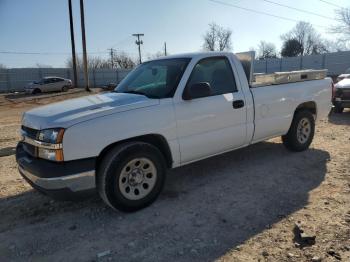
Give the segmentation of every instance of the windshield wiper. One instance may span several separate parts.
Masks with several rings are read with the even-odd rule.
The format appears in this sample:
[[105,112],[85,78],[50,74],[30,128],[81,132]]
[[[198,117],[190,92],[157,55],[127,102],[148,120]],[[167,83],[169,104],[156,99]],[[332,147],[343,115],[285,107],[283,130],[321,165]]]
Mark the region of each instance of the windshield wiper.
[[159,97],[147,94],[140,91],[133,90],[130,90],[126,91],[121,91],[123,92],[116,91],[114,92],[121,93],[125,93],[136,94],[145,96],[149,98],[155,98],[159,99]]

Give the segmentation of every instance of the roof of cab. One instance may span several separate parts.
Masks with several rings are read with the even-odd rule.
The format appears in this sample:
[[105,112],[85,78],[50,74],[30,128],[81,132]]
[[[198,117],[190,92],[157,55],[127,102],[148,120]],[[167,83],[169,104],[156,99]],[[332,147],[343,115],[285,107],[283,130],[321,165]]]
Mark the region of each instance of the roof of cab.
[[146,61],[147,62],[157,60],[169,59],[178,58],[198,58],[214,56],[225,56],[234,54],[231,52],[224,52],[214,51],[210,51],[208,52],[198,52],[186,53],[178,54],[174,55],[164,56]]
[[43,79],[49,79],[54,78],[63,79],[65,78],[53,76],[45,76],[47,77],[43,77]]

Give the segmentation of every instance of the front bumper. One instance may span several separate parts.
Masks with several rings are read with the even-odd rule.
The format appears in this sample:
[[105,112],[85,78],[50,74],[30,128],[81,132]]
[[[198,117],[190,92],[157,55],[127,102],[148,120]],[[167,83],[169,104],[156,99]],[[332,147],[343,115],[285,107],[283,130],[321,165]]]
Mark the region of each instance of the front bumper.
[[333,101],[333,105],[338,107],[349,108],[350,108],[350,100],[340,99],[335,98]]
[[43,193],[51,196],[57,199],[73,199],[82,197],[95,191],[95,159],[93,158],[72,161],[59,163],[33,157],[23,149],[23,144],[21,141],[16,148],[16,157],[19,172],[32,187]]

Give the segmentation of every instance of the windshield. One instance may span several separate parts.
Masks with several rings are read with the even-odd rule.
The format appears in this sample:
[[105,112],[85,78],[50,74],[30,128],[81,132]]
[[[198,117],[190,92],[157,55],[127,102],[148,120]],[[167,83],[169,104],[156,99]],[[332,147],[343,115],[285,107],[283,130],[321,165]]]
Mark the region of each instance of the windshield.
[[180,80],[191,58],[175,58],[173,59],[165,59],[152,61],[143,63],[134,70],[119,84],[115,90],[115,92],[122,93],[130,93],[141,94],[151,98],[168,98],[173,96]]

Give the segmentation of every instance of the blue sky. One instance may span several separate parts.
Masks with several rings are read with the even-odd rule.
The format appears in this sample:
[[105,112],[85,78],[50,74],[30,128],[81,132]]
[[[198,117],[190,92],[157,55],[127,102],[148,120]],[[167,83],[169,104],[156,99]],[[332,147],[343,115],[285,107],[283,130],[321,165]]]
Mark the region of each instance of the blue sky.
[[[93,55],[107,57],[107,49],[112,47],[120,51],[124,51],[135,57],[137,56],[137,47],[131,33],[144,33],[142,51],[145,58],[150,54],[162,51],[164,41],[167,41],[168,52],[172,54],[201,50],[203,35],[211,21],[233,30],[232,40],[234,52],[245,51],[257,46],[260,40],[272,42],[279,48],[281,44],[280,35],[288,31],[294,26],[296,22],[288,21],[254,13],[228,6],[218,4],[208,0],[85,0],[85,9],[87,49]],[[67,0],[0,0],[0,51],[51,53],[44,55],[0,54],[0,63],[10,67],[25,67],[34,66],[38,63],[63,68],[71,50],[70,42]],[[335,36],[327,34],[327,28],[336,22],[335,21],[274,5],[262,0],[220,0],[220,1],[296,20],[311,22],[324,37],[331,39]],[[276,2],[313,12],[326,16],[335,17],[334,7],[319,0],[272,0]],[[79,0],[72,0],[75,26],[75,35],[77,52],[81,52],[81,41]],[[327,0],[341,6],[349,5],[348,0]]]

